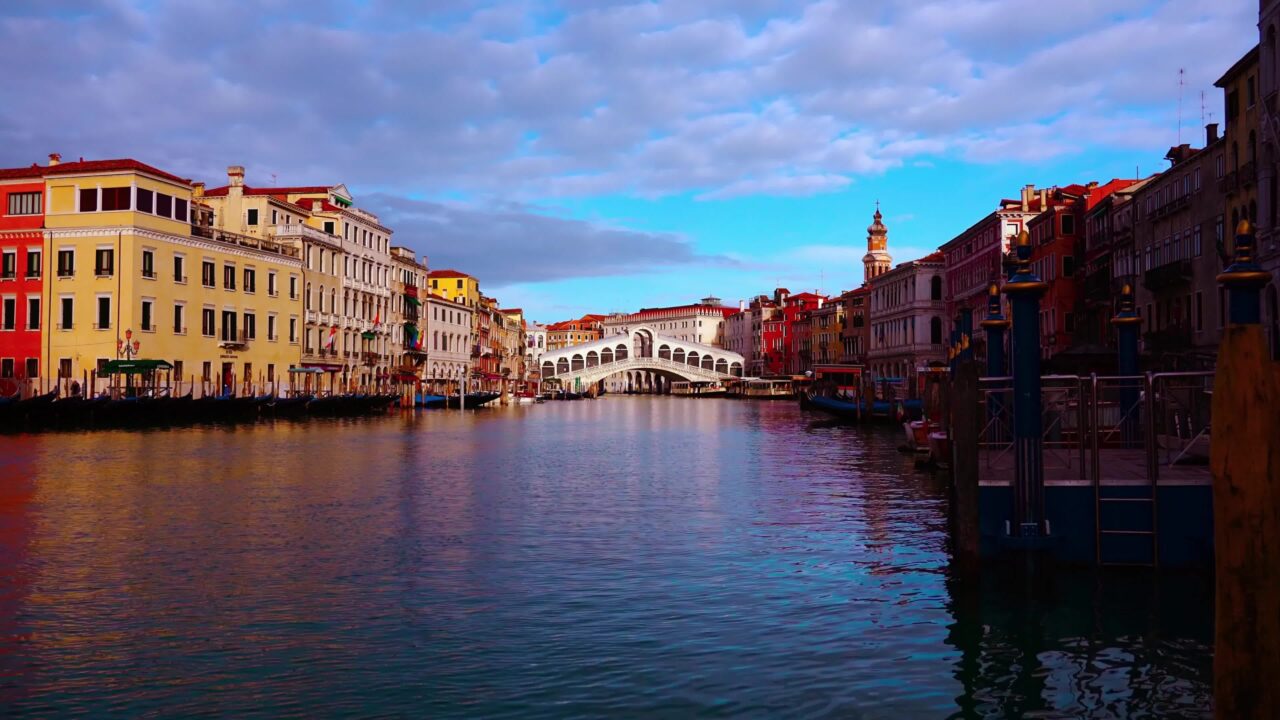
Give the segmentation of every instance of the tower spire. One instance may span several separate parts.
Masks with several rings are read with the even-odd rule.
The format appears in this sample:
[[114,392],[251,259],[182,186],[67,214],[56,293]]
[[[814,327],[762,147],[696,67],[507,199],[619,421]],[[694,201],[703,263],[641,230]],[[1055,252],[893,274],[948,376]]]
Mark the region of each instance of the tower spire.
[[864,284],[870,283],[873,279],[890,269],[892,261],[887,249],[887,228],[883,223],[879,200],[877,199],[872,223],[867,230],[867,254],[863,257],[864,269]]

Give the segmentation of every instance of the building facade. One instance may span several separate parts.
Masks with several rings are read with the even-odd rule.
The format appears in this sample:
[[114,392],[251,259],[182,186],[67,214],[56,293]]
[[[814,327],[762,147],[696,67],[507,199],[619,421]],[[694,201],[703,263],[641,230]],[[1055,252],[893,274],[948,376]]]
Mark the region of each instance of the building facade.
[[109,360],[134,357],[171,362],[176,377],[191,379],[206,393],[245,393],[287,388],[287,369],[299,361],[300,296],[290,294],[289,278],[302,276],[297,250],[267,239],[212,229],[194,204],[191,182],[133,160],[109,160],[54,164],[45,169],[48,276],[44,296],[47,316],[43,372],[71,382],[100,372]]
[[[47,377],[41,363],[45,270],[44,229],[45,185],[42,167],[0,170],[0,397],[27,397],[41,392],[48,383],[40,381]],[[50,161],[56,164],[60,158],[52,154]]]
[[425,340],[426,325],[423,315],[423,300],[426,295],[428,269],[425,256],[419,261],[411,249],[394,246],[390,249],[392,271],[390,317],[392,330],[390,346],[393,384],[417,384],[423,377],[423,366],[428,355]]
[[725,348],[725,319],[736,312],[736,308],[724,306],[719,298],[707,297],[694,304],[656,308],[645,308],[634,313],[612,315],[603,319],[601,325],[604,336],[627,334],[634,327],[644,325],[663,335],[680,340]]
[[913,386],[919,369],[935,364],[943,364],[947,361],[945,340],[948,329],[945,320],[947,307],[945,288],[945,255],[939,251],[924,258],[903,263],[877,278],[870,290],[870,346],[868,352],[868,363],[873,379],[889,378],[905,380]]
[[437,393],[455,392],[464,379],[470,376],[473,320],[474,309],[465,304],[428,291],[424,304],[426,328],[430,336],[430,345],[425,363],[425,379],[428,389]]

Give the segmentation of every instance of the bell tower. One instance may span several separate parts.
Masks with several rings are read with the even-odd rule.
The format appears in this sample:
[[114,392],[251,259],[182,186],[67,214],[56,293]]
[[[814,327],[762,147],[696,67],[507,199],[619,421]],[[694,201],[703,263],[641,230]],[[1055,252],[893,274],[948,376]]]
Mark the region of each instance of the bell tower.
[[867,230],[867,254],[863,257],[864,269],[864,284],[869,283],[875,278],[891,269],[892,259],[887,250],[887,228],[882,222],[882,215],[879,208],[879,201],[877,201],[872,223]]

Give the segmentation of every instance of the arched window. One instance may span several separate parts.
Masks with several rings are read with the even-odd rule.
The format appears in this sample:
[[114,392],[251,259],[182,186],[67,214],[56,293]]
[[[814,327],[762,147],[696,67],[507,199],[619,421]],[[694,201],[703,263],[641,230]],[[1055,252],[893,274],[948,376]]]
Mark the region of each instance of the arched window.
[[311,304],[312,286],[309,281],[306,286],[305,299],[305,309],[311,309]]
[[1247,150],[1248,161],[1253,163],[1256,159],[1257,147],[1256,132],[1251,130],[1249,134],[1249,144]]
[[942,319],[936,316],[930,319],[930,340],[931,344],[938,345],[942,344]]
[[943,299],[942,280],[941,276],[936,275],[931,278],[930,285],[930,299],[934,301],[939,301]]

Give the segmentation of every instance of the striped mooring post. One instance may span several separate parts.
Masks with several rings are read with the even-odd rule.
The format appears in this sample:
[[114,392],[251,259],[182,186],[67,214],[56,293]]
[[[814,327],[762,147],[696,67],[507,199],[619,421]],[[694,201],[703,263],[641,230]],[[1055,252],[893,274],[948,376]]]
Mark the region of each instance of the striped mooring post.
[[1013,482],[1013,517],[1009,529],[1012,536],[1023,538],[1035,538],[1044,534],[1045,526],[1041,383],[1040,372],[1040,299],[1049,287],[1031,269],[1032,248],[1027,230],[1019,232],[1016,243],[1016,270],[1004,286],[1004,293],[1010,297],[1012,312],[1013,417],[1015,452],[1015,476]]

